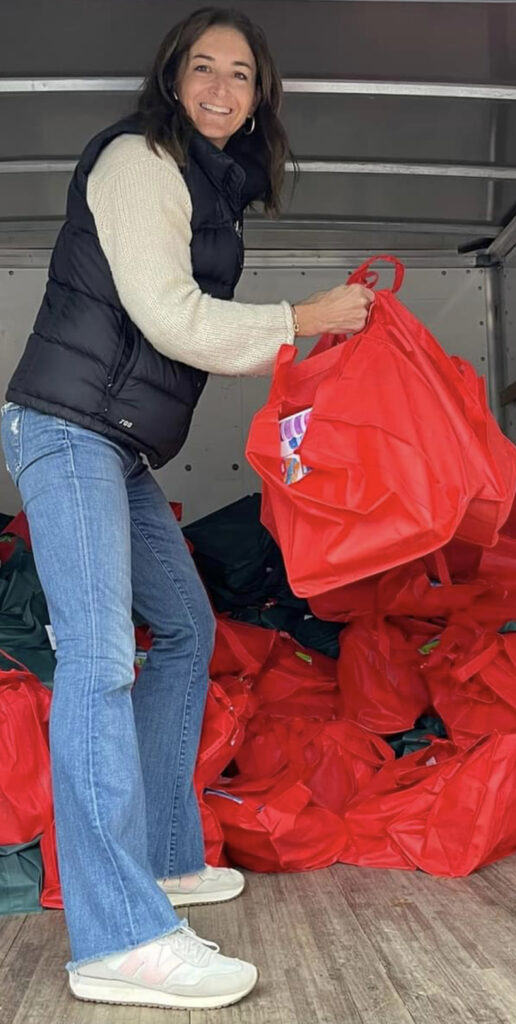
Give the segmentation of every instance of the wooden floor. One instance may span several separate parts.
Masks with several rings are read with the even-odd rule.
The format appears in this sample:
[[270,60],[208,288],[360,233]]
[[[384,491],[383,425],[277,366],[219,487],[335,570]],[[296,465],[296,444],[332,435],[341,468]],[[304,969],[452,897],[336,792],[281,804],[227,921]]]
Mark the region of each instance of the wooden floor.
[[165,1020],[189,1024],[393,1024],[516,1024],[516,857],[511,857],[465,879],[433,878],[420,873],[355,868],[341,865],[322,871],[291,875],[249,875],[246,891],[236,902],[189,911],[190,924],[203,936],[220,942],[223,952],[253,960],[262,974],[256,990],[244,1001],[225,1010],[190,1012],[114,1006],[78,1002],[69,994],[64,966],[69,954],[62,912],[47,911],[40,915],[0,917],[0,1024],[162,1024]]

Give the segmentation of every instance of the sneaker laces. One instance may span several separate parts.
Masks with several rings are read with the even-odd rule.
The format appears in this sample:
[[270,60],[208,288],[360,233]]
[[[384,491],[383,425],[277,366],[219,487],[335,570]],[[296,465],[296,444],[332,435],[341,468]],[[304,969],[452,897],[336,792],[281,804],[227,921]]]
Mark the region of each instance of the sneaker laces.
[[176,935],[181,937],[181,946],[189,960],[199,966],[203,966],[208,960],[211,953],[220,953],[220,946],[215,942],[201,938],[188,924],[185,918],[180,924],[180,928],[167,937],[167,941],[173,940]]

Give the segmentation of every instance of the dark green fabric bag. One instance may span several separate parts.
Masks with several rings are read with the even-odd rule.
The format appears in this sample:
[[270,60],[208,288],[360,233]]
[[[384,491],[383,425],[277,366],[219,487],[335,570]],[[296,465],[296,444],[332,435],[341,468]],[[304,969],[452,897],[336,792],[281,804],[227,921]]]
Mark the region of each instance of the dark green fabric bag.
[[[52,650],[46,628],[50,621],[46,602],[37,573],[32,553],[28,551],[24,542],[18,538],[13,552],[10,558],[0,566],[0,647],[20,661],[48,687],[52,686],[55,667],[55,656]],[[1,659],[0,664],[1,669],[8,669],[13,666],[5,659]]]
[[271,597],[288,606],[302,608],[307,607],[306,603],[293,594],[288,584],[280,550],[269,533],[260,522],[261,495],[257,493],[245,497],[194,522],[183,529],[183,534],[194,546],[193,558],[218,611],[226,611],[234,608],[265,604]]
[[260,521],[261,495],[256,493],[247,496],[198,520],[183,529],[184,534],[194,547],[193,558],[217,611],[230,613],[233,618],[266,628],[287,632],[301,644],[337,659],[339,653],[338,636],[342,627],[340,623],[326,623],[312,615],[307,601],[294,595],[288,583],[281,553],[276,543]]
[[39,901],[42,888],[43,870],[39,842],[39,838],[30,843],[7,846],[0,846],[0,915],[35,913],[39,913],[43,911]]

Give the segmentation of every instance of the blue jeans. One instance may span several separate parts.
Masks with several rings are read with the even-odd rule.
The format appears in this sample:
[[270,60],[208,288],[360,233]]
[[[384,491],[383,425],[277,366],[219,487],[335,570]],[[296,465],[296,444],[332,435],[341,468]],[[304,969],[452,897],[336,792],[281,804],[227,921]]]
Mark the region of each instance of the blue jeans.
[[[163,493],[137,453],[102,436],[62,419],[9,403],[2,409],[2,440],[8,469],[20,492],[30,528],[34,556],[55,634],[57,663],[50,721],[50,743],[59,868],[72,957],[66,968],[144,943],[177,929],[181,922],[155,879],[197,872],[205,865],[203,836],[193,777],[207,691],[215,624],[209,602],[184,540]],[[131,616],[132,606],[152,628],[155,641],[134,687],[134,632]]]

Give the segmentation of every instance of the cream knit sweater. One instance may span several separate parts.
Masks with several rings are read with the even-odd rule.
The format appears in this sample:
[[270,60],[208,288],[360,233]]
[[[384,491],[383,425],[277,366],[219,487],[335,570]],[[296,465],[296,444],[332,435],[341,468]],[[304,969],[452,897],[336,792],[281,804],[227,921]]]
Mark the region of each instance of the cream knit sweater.
[[150,343],[166,356],[215,374],[260,376],[270,373],[279,346],[294,341],[293,319],[289,303],[263,304],[232,303],[214,298],[202,292],[193,278],[190,249],[192,205],[188,189],[175,161],[167,153],[157,156],[148,148],[143,136],[120,135],[103,150],[88,177],[87,201],[94,218],[101,247],[108,261],[122,305]]

